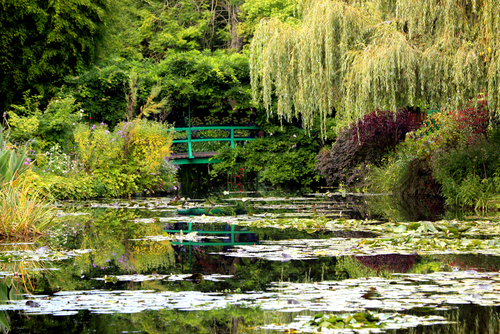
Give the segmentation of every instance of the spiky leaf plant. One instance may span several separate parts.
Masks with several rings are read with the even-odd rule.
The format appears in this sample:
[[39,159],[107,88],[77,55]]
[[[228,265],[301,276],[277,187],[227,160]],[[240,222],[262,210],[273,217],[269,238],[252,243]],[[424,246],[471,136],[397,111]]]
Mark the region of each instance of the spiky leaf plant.
[[26,148],[24,148],[18,152],[12,149],[7,146],[7,136],[4,136],[4,131],[0,126],[0,186],[5,183],[11,182],[17,178],[17,176],[26,170],[27,166],[26,161],[27,163],[26,156],[27,152]]

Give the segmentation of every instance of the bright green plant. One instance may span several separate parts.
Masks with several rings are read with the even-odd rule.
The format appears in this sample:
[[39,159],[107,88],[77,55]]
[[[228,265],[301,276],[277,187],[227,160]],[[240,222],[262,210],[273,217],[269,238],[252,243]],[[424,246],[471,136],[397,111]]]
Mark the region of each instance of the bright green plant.
[[80,124],[75,131],[75,135],[80,161],[86,173],[94,176],[102,181],[115,197],[144,191],[150,192],[161,183],[160,170],[163,159],[169,155],[172,142],[172,132],[168,126],[157,122],[137,119],[132,122],[122,123],[116,127],[114,131],[109,131],[105,124],[95,125],[90,128]]
[[296,25],[300,22],[297,17],[299,14],[298,0],[246,0],[244,4],[241,7],[242,14],[241,15],[242,21],[238,27],[239,32],[244,36],[248,38],[252,37],[259,24],[262,19],[276,18],[283,22],[292,25]]
[[28,90],[24,96],[24,105],[12,105],[10,111],[8,111],[8,123],[10,126],[12,139],[16,141],[26,142],[32,140],[32,147],[38,150],[45,150],[57,144],[65,151],[70,151],[73,147],[73,130],[75,125],[83,116],[83,110],[79,108],[74,96],[61,93],[48,104],[44,109],[40,109],[40,102],[41,96],[37,95],[30,95]]
[[65,174],[62,176],[50,173],[43,173],[40,175],[32,171],[28,171],[26,177],[30,177],[36,189],[50,200],[61,200],[65,199],[82,200],[93,198],[98,198],[114,196],[114,195],[100,179],[87,174],[83,172],[72,174]]
[[15,149],[8,146],[7,138],[4,134],[4,130],[0,126],[0,186],[5,183],[7,183],[15,180],[19,174],[23,173],[27,168],[28,164],[29,166],[30,159],[26,158],[26,146],[17,153]]
[[442,186],[442,191],[448,206],[455,209],[473,209],[477,211],[485,212],[490,208],[496,209],[495,205],[500,195],[500,189],[498,176],[500,172],[500,154],[497,141],[488,139],[483,140],[470,145],[462,145],[458,147],[447,150],[440,149],[435,151],[432,158],[433,174]]

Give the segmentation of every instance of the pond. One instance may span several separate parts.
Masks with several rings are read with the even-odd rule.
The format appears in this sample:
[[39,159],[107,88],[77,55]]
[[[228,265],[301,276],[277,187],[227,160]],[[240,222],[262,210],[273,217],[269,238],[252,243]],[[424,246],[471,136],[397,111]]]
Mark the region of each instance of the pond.
[[397,223],[355,219],[364,216],[357,205],[365,199],[339,196],[267,197],[244,197],[240,194],[225,194],[217,198],[200,200],[161,198],[59,204],[58,223],[49,236],[30,243],[0,245],[1,274],[10,283],[0,285],[0,328],[9,328],[11,333],[316,333],[500,333],[500,249],[500,229],[497,223],[483,220]]

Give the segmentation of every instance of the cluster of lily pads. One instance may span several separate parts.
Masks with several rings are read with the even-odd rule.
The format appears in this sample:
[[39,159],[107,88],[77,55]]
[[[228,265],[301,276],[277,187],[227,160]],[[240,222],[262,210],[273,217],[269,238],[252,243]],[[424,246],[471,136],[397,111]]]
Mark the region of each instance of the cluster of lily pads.
[[280,330],[290,333],[308,333],[306,332],[316,333],[320,332],[324,334],[355,333],[361,334],[382,333],[392,329],[402,329],[415,327],[419,325],[425,326],[450,323],[447,319],[441,316],[421,316],[393,313],[360,312],[353,314],[329,314],[319,313],[313,316],[298,316],[295,321],[289,324],[273,324],[262,326],[263,329]]

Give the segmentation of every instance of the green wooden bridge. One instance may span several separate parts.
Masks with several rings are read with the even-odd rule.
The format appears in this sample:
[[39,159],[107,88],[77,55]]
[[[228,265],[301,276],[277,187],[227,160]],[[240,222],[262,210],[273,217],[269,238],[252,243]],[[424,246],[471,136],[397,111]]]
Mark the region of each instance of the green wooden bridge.
[[[193,152],[193,143],[208,142],[228,142],[233,149],[236,142],[243,141],[254,140],[254,137],[241,137],[235,136],[235,131],[240,130],[251,130],[256,131],[261,129],[256,126],[191,126],[189,127],[174,128],[174,132],[182,132],[186,131],[187,135],[186,139],[177,139],[173,140],[173,144],[182,143],[187,143],[187,152],[183,153],[177,153],[170,155],[170,158],[174,164],[180,165],[187,164],[196,164],[217,163],[221,161],[213,158],[219,152]],[[202,135],[198,139],[197,134],[202,131],[206,131],[209,130],[223,130],[228,131],[228,137],[224,138],[206,138]]]

